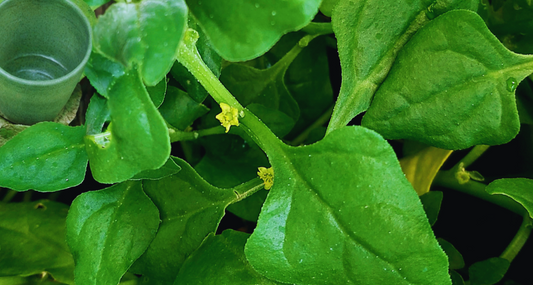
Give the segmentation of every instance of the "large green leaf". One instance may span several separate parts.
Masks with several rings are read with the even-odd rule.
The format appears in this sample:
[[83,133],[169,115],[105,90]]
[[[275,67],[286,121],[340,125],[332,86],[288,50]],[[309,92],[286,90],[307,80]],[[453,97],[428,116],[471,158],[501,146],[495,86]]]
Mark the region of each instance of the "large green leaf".
[[473,145],[484,144],[493,145],[506,143],[517,135],[519,128],[519,123],[514,94],[517,84],[533,71],[533,56],[526,56],[515,54],[507,50],[490,32],[481,18],[473,12],[456,9],[437,18],[420,30],[401,51],[385,82],[381,85],[370,108],[363,119],[363,125],[375,130],[388,139],[411,139],[445,149],[464,149]]
[[491,195],[498,194],[507,196],[511,198],[522,205],[533,219],[533,180],[525,178],[508,178],[506,179],[499,179],[494,181],[487,186],[485,190]]
[[167,127],[165,122],[153,104],[140,79],[137,70],[132,70],[116,80],[109,93],[107,104],[110,112],[111,122],[106,132],[87,136],[85,138],[92,173],[95,179],[102,183],[111,183],[120,182],[128,179],[141,171],[159,168],[166,162],[170,154],[170,140]]
[[[43,200],[41,201],[20,203],[0,204],[0,276],[20,275],[25,276],[49,272],[57,280],[64,283],[74,284],[74,261],[65,241],[65,221],[69,206],[55,202]],[[19,284],[17,283],[3,283],[0,279],[0,284]]]
[[204,0],[200,1],[186,0],[188,7],[212,43],[215,50],[224,58],[230,61],[243,61],[255,58],[265,53],[287,32],[299,30],[308,24],[318,11],[321,0],[261,0],[251,1],[229,0],[224,1],[214,0]]
[[85,134],[85,128],[81,126],[77,127],[71,127],[51,122],[43,122],[26,129],[17,135],[0,148],[0,186],[7,187],[17,191],[24,191],[30,189],[43,192],[57,191],[78,185],[84,180],[88,161],[83,138]]
[[155,236],[160,222],[158,209],[146,195],[143,191],[141,182],[128,181],[102,190],[89,192],[80,195],[72,203],[67,219],[67,242],[72,251],[76,263],[75,280],[77,285],[94,284],[103,284],[116,285],[136,259],[141,256]]
[[124,3],[114,3],[99,20],[94,29],[94,46],[100,53],[121,63],[127,67],[131,67],[134,62],[140,66],[142,77],[147,85],[154,85],[161,81],[172,66],[176,50],[186,28],[187,8],[183,0],[146,0]]
[[216,235],[211,234],[204,240],[202,244],[184,263],[174,283],[175,285],[184,284],[198,284],[207,285],[232,284],[236,285],[261,284],[282,284],[266,278],[255,271],[249,264],[246,259],[244,252],[244,246],[250,234],[230,230],[226,230],[220,235]]
[[104,56],[93,49],[92,53],[86,66],[84,70],[85,74],[93,86],[99,94],[107,98],[108,96],[108,91],[110,90],[116,79],[120,77],[125,74],[125,67],[119,63],[115,61],[109,59]]
[[231,189],[223,189],[214,187],[201,178],[187,162],[179,159],[174,160],[182,170],[176,174],[156,181],[143,181],[145,192],[160,210],[162,222],[155,238],[146,251],[135,264],[134,271],[142,275],[141,284],[160,285],[172,284],[181,266],[187,257],[199,247],[201,243],[208,234],[215,232],[228,204],[237,198],[237,194]]
[[354,117],[367,109],[377,88],[386,76],[398,52],[414,33],[429,20],[426,15],[427,9],[435,0],[398,1],[394,0],[340,0],[333,10],[332,19],[333,29],[336,36],[342,72],[342,81],[341,88],[330,125],[330,131],[345,125]]
[[262,209],[257,226],[247,243],[245,251],[250,264],[258,271],[267,277],[281,282],[303,284],[451,284],[446,256],[437,243],[416,193],[402,173],[394,152],[389,144],[375,132],[361,127],[346,127],[333,132],[320,142],[309,146],[289,147],[278,141],[270,141],[267,153],[274,169],[274,184]]

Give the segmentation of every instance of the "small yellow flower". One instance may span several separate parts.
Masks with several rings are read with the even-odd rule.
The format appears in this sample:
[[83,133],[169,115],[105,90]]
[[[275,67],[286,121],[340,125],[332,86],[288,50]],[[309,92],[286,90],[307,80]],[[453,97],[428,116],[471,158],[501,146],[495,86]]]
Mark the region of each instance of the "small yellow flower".
[[225,103],[221,103],[220,106],[222,110],[222,112],[217,115],[216,118],[220,121],[222,126],[226,127],[226,134],[230,129],[231,125],[238,126],[239,126],[238,115],[239,112],[237,108],[232,107]]
[[258,170],[259,170],[257,173],[260,178],[264,181],[264,188],[265,190],[269,190],[273,185],[274,179],[274,172],[272,167],[267,169],[268,168],[263,167],[259,167]]

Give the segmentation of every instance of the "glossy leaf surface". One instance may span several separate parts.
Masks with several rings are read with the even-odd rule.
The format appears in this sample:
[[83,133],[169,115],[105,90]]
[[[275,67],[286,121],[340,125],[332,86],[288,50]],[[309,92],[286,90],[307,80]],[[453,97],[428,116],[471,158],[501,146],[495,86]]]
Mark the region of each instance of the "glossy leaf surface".
[[158,83],[154,86],[149,86],[146,88],[155,107],[159,108],[163,102],[165,98],[165,95],[167,91],[167,78],[165,77]]
[[203,284],[207,285],[228,284],[242,285],[255,284],[282,284],[266,278],[255,271],[249,264],[246,259],[244,252],[244,246],[250,234],[230,230],[226,230],[220,235],[216,235],[211,234],[204,240],[202,244],[184,263],[174,283],[175,285],[184,284]]
[[411,139],[445,149],[462,149],[481,144],[493,145],[506,143],[518,133],[519,123],[514,94],[517,84],[533,71],[533,58],[512,53],[503,46],[490,32],[481,18],[472,12],[456,9],[437,18],[418,32],[401,51],[389,75],[378,91],[370,108],[363,119],[363,125],[375,130],[388,139]]
[[206,114],[209,110],[206,106],[194,100],[185,92],[173,86],[168,86],[167,95],[163,103],[159,109],[160,113],[167,122],[180,130],[184,130],[200,117]]
[[212,186],[200,177],[189,164],[182,160],[175,159],[176,163],[183,169],[178,173],[160,180],[143,182],[145,192],[159,209],[162,222],[155,238],[141,258],[135,264],[135,271],[143,275],[141,284],[160,285],[173,284],[180,267],[188,256],[195,251],[207,235],[216,231],[217,226],[224,214],[224,210],[230,202],[236,199],[237,195],[232,189],[223,189]]
[[139,64],[143,80],[150,86],[157,84],[171,68],[176,50],[185,30],[187,15],[187,8],[183,0],[145,0],[145,1],[122,3],[114,3],[99,20],[94,29],[94,45],[97,50],[108,57],[113,59],[127,67],[131,67],[133,63]]
[[141,256],[155,236],[160,222],[158,209],[146,195],[143,191],[141,182],[128,181],[102,190],[89,192],[79,195],[72,203],[67,219],[67,241],[76,262],[75,277],[76,285],[93,284],[118,284],[121,278],[136,259]]
[[174,158],[171,156],[163,166],[157,169],[153,170],[146,170],[141,172],[137,174],[133,177],[130,179],[135,180],[157,180],[174,174],[180,171],[182,169],[181,168],[175,161],[176,158]]
[[298,30],[308,24],[318,11],[321,0],[261,0],[251,1],[229,0],[223,2],[216,0],[204,0],[200,1],[186,0],[188,7],[209,38],[215,50],[225,59],[231,61],[243,61],[253,59],[267,52],[285,33]]
[[93,135],[97,134],[102,133],[105,123],[110,121],[110,112],[107,103],[108,100],[98,94],[94,94],[91,98],[89,105],[88,105],[85,117],[86,133],[88,135]]
[[120,182],[128,179],[141,171],[159,168],[166,162],[170,154],[170,147],[168,131],[165,122],[153,104],[140,79],[136,70],[132,70],[118,79],[109,92],[109,99],[107,103],[111,118],[111,122],[106,132],[94,135],[86,136],[87,151],[89,155],[91,171],[95,179],[102,183],[111,183]]
[[24,191],[30,189],[43,192],[62,190],[80,184],[84,179],[88,161],[83,138],[85,131],[85,127],[70,127],[57,123],[43,122],[26,129],[17,135],[0,148],[0,186],[7,187],[17,191]]
[[90,81],[92,86],[96,89],[99,94],[107,98],[108,98],[108,92],[114,84],[116,79],[124,75],[125,73],[125,67],[119,63],[105,57],[97,51],[93,49],[92,53],[86,66],[85,67],[85,74]]
[[[55,202],[43,200],[40,201],[8,204],[0,203],[0,259],[0,276],[20,275],[24,276],[38,274],[44,271],[49,272],[58,281],[69,284],[74,284],[74,261],[65,240],[65,221],[69,206]],[[12,283],[3,283],[0,279],[0,284],[14,284]]]
[[316,144],[296,148],[285,146],[280,142],[269,155],[274,171],[274,185],[270,191],[259,218],[258,224],[246,246],[246,256],[253,267],[267,277],[281,282],[304,284],[451,284],[448,273],[447,259],[434,237],[417,195],[401,171],[395,154],[389,144],[373,131],[360,127],[346,127],[332,133]]
[[377,88],[387,75],[399,51],[412,35],[429,20],[426,16],[426,10],[435,1],[431,0],[399,1],[393,0],[383,1],[379,0],[340,0],[333,11],[332,20],[333,28],[337,40],[342,72],[342,85],[330,125],[336,128],[344,126],[354,117],[367,109]]
[[506,179],[502,179],[496,180],[491,183],[486,187],[486,191],[491,195],[498,194],[507,196],[511,198],[522,205],[533,219],[533,180],[524,178],[508,178]]

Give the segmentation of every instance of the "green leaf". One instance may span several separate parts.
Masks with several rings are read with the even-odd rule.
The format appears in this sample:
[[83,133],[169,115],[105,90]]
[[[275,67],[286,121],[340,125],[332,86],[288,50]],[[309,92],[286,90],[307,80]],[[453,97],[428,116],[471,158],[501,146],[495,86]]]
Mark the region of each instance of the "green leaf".
[[91,98],[89,105],[88,105],[85,117],[86,133],[88,135],[93,135],[101,133],[103,130],[105,123],[110,121],[110,112],[107,103],[108,100],[98,94],[94,94]]
[[437,243],[415,191],[404,176],[391,146],[375,132],[361,127],[346,127],[333,132],[320,142],[309,146],[290,147],[279,142],[267,152],[274,171],[274,184],[262,209],[257,226],[247,243],[245,251],[250,264],[264,276],[281,282],[304,284],[451,284],[446,256]]
[[200,177],[189,164],[182,160],[175,159],[176,163],[183,169],[178,173],[160,180],[143,182],[145,192],[160,210],[162,222],[155,238],[146,251],[133,267],[135,272],[143,275],[141,284],[148,284],[153,285],[160,284],[164,285],[173,283],[180,268],[187,257],[199,247],[201,243],[208,234],[215,232],[218,225],[224,214],[225,209],[229,203],[236,199],[237,195],[232,189],[222,189],[212,186]]
[[[227,188],[236,186],[257,177],[257,171],[258,167],[266,167],[270,166],[267,158],[263,151],[255,145],[251,145],[239,137],[232,135],[209,136],[209,140],[202,140],[202,144],[206,150],[206,154],[199,163],[195,166],[195,170],[208,182],[219,187]],[[267,191],[260,191],[243,200],[229,206],[227,210],[236,215],[248,221],[257,221],[260,212],[267,195]]]
[[109,92],[109,99],[107,103],[110,112],[111,120],[110,125],[105,133],[86,136],[85,140],[90,161],[90,165],[93,176],[99,183],[112,183],[119,182],[129,179],[141,171],[160,168],[167,160],[170,154],[170,140],[167,127],[165,122],[153,104],[140,79],[137,70],[133,70],[118,78]]
[[205,285],[232,284],[238,285],[259,284],[282,284],[266,278],[255,271],[249,264],[246,259],[244,252],[244,247],[249,234],[244,233],[231,230],[226,230],[220,235],[211,234],[204,240],[202,244],[184,263],[174,283],[175,285],[184,284],[201,284]]
[[[48,279],[48,277],[42,278],[40,274],[28,277],[17,277],[13,276],[7,277],[0,277],[0,285],[61,285],[65,283],[59,283],[55,281]],[[42,279],[47,279],[45,280]]]
[[180,171],[181,167],[175,163],[175,160],[178,159],[171,156],[163,166],[157,169],[153,170],[145,170],[131,178],[131,180],[158,180],[165,177],[172,175]]
[[443,197],[443,193],[439,191],[430,191],[420,196],[420,199],[423,205],[424,210],[428,218],[429,223],[432,227],[434,225],[438,218],[438,214],[439,214]]
[[469,280],[471,285],[490,285],[495,284],[501,280],[507,271],[510,265],[509,261],[505,259],[497,257],[493,257],[486,260],[475,263],[469,267]]
[[367,109],[377,88],[387,75],[399,51],[412,35],[429,20],[426,15],[427,9],[435,0],[425,0],[403,1],[390,0],[386,1],[380,0],[340,0],[333,11],[332,22],[337,42],[342,72],[342,82],[340,91],[328,132],[348,124],[351,119]]
[[42,192],[49,192],[56,191],[79,185],[84,179],[88,161],[83,140],[85,130],[84,126],[71,127],[51,122],[42,122],[24,130],[13,138],[0,148],[0,186],[9,188],[18,191],[23,191],[31,189]]
[[[42,200],[33,202],[0,204],[0,260],[0,276],[18,275],[25,276],[42,273],[44,271],[48,272],[58,281],[70,284],[74,284],[74,261],[65,241],[65,221],[69,206],[52,201]],[[0,279],[0,284],[11,285],[20,283],[3,283]]]
[[429,192],[431,184],[441,167],[453,151],[436,148],[411,141],[406,141],[404,144],[404,153],[406,148],[412,147],[417,149],[412,151],[413,153],[408,154],[400,160],[400,163],[402,170],[413,187],[419,195],[423,195]]
[[121,77],[125,74],[125,70],[124,66],[117,62],[109,59],[105,57],[101,54],[93,49],[91,55],[87,64],[84,71],[91,84],[97,91],[101,95],[108,98],[108,92],[114,84],[117,78]]
[[450,269],[459,269],[464,268],[465,264],[465,263],[461,254],[452,244],[445,240],[441,238],[438,239],[439,244],[447,255],[448,257]]
[[161,81],[154,86],[150,86],[146,87],[147,91],[148,92],[153,103],[156,108],[159,108],[163,102],[165,98],[165,95],[167,91],[167,80],[165,76]]
[[168,123],[180,130],[184,130],[194,122],[198,118],[206,114],[209,110],[206,106],[194,100],[185,92],[173,86],[168,86],[167,94],[163,103],[158,110]]
[[109,0],[83,0],[92,8],[96,8],[101,6],[111,1]]
[[67,242],[72,251],[76,263],[75,274],[76,285],[93,284],[118,284],[121,278],[133,263],[141,256],[155,236],[160,222],[158,210],[143,191],[141,182],[128,181],[102,190],[87,192],[80,195],[73,201],[67,219]]
[[506,143],[516,136],[519,130],[519,120],[516,108],[514,92],[518,83],[533,71],[533,57],[515,54],[507,50],[490,32],[481,18],[473,12],[462,10],[455,10],[440,16],[420,30],[401,51],[389,75],[376,94],[371,107],[363,118],[363,125],[377,131],[388,139],[412,139],[441,148],[450,149],[464,149],[474,145],[484,144],[493,145]]
[[206,0],[198,1],[186,0],[188,7],[210,40],[215,50],[225,59],[231,61],[245,61],[258,57],[266,52],[287,32],[299,30],[310,22],[318,11],[321,0],[263,0],[249,1],[229,0],[222,2],[218,0]]
[[465,285],[465,283],[461,275],[454,270],[450,270],[450,274],[452,281],[452,285]]
[[492,195],[497,194],[503,195],[507,196],[511,198],[522,205],[529,212],[529,216],[533,218],[533,180],[525,178],[507,178],[505,179],[500,179],[496,180],[491,183],[485,188],[488,193]]
[[96,23],[96,17],[94,12],[91,8],[86,1],[82,0],[69,0],[78,7],[82,12],[88,20],[91,26],[94,26]]
[[176,50],[186,28],[187,8],[183,0],[151,0],[130,3],[116,3],[109,7],[104,15],[100,17],[94,29],[94,47],[102,54],[121,63],[127,67],[131,67],[133,63],[138,63],[143,78],[147,85],[154,85],[161,81],[172,66]]
[[528,35],[533,34],[532,30],[533,28],[533,6],[530,0],[506,0],[501,7],[495,7],[495,11],[491,13],[490,24],[491,31],[498,36],[511,34],[514,35]]

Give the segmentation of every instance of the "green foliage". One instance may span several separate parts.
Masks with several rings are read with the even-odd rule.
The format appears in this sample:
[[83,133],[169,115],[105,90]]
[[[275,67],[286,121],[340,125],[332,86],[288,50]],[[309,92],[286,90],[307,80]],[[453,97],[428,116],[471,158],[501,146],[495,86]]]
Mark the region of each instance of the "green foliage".
[[519,121],[514,94],[517,84],[533,71],[533,57],[515,54],[509,51],[490,33],[482,19],[473,12],[458,10],[449,12],[434,20],[418,32],[399,54],[397,62],[375,96],[375,100],[363,119],[363,125],[375,130],[388,139],[412,139],[445,149],[463,149],[479,144],[496,145],[506,143],[516,136],[519,130]]
[[204,0],[200,1],[186,0],[187,4],[192,14],[196,19],[212,43],[215,50],[225,59],[232,61],[241,61],[253,59],[267,52],[279,39],[282,35],[288,32],[298,30],[308,24],[317,12],[321,2],[320,0],[259,0],[246,2],[234,0],[229,0],[222,2],[215,0]]
[[[83,127],[69,127],[61,124],[49,122],[43,122],[24,130],[0,148],[0,186],[7,187],[19,191],[24,191],[30,189],[45,192],[61,190],[80,184],[84,179],[87,165],[87,154],[84,149],[83,137],[85,132]],[[16,151],[25,148],[24,152]]]
[[85,193],[77,197],[71,205],[67,219],[67,241],[72,251],[76,264],[76,268],[74,272],[76,284],[118,284],[122,276],[137,258],[141,256],[155,236],[160,222],[158,210],[143,191],[141,182],[124,182],[102,190]]
[[[65,221],[68,210],[67,206],[60,203],[43,200],[32,202],[7,204],[0,203],[0,255],[0,276],[6,276],[17,275],[26,276],[40,273],[46,271],[52,274],[55,279],[68,284],[74,284],[74,261],[65,241]],[[10,285],[15,283],[5,283]]]
[[[345,127],[331,134],[315,145],[292,148],[282,145],[276,146],[276,153],[268,153],[275,173],[275,181],[260,215],[257,227],[246,245],[246,255],[253,267],[267,277],[284,283],[315,284],[346,284],[354,282],[392,284],[428,282],[428,284],[449,284],[446,257],[436,242],[416,194],[402,173],[395,155],[389,145],[376,133],[360,127]],[[421,258],[427,259],[428,263],[418,263]],[[337,180],[337,176],[343,176],[344,180]]]
[[249,235],[247,234],[228,230],[219,235],[215,236],[211,234],[204,240],[202,244],[185,262],[178,275],[174,284],[214,284],[259,284],[263,285],[272,284],[283,284],[268,279],[256,272],[247,262],[244,253],[244,247]]
[[[72,126],[46,121],[31,126],[15,125],[0,118],[0,187],[0,215],[0,284],[102,284],[106,285],[229,284],[464,284],[465,262],[455,246],[432,233],[442,203],[446,203],[447,191],[431,188],[436,185],[460,190],[521,213],[528,210],[521,227],[501,256],[472,264],[467,285],[499,283],[530,235],[533,213],[532,180],[470,169],[471,165],[489,146],[477,146],[466,156],[457,151],[451,156],[457,165],[446,163],[453,151],[481,144],[501,145],[515,138],[522,124],[533,124],[532,56],[514,53],[533,53],[532,4],[527,0],[412,0],[408,1],[346,0],[153,0],[117,1],[96,10],[103,13],[97,19],[91,9],[106,4],[107,0],[71,0],[85,12],[93,26],[93,50],[80,84],[84,97]],[[111,185],[101,190],[74,187],[85,181],[87,164],[95,181]],[[229,133],[220,123],[221,104],[233,111]],[[522,134],[525,161],[531,161],[530,126]],[[32,191],[53,192],[69,188],[63,192],[37,194],[65,202],[31,201]],[[238,216],[230,226],[223,219],[227,210]],[[520,177],[532,177],[532,168],[525,167]],[[273,174],[272,181],[259,174],[267,169]],[[486,187],[481,171],[492,183]],[[402,139],[390,143],[384,139]]]
[[494,195],[495,194],[503,195],[507,196],[511,198],[522,205],[526,209],[529,214],[529,216],[533,218],[533,180],[524,178],[509,178],[505,179],[501,179],[494,181],[487,186],[486,191],[490,194]]

